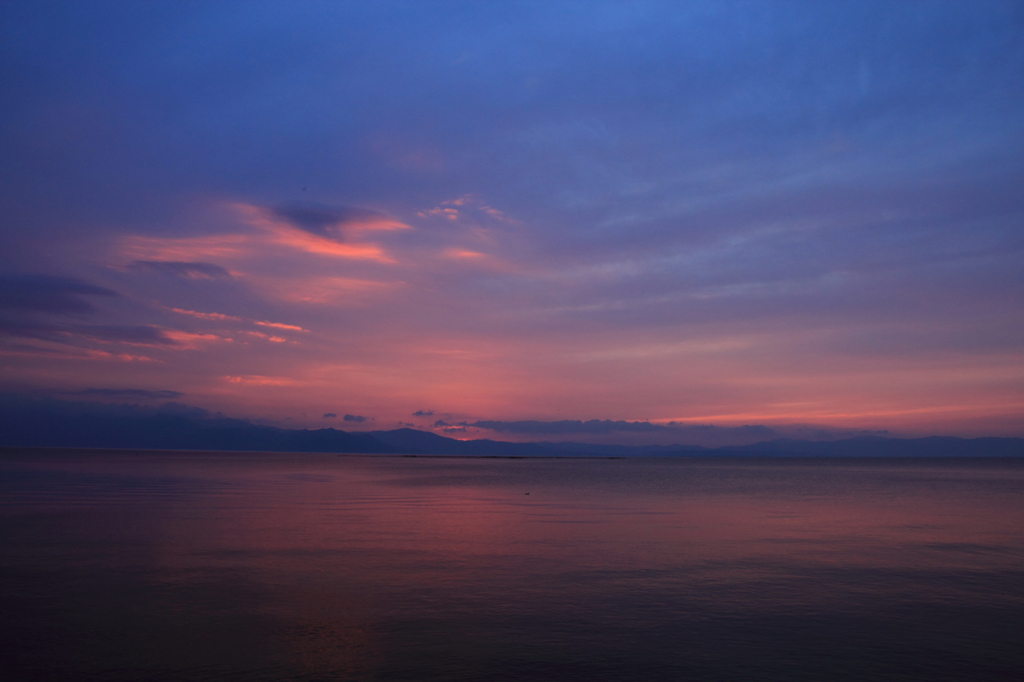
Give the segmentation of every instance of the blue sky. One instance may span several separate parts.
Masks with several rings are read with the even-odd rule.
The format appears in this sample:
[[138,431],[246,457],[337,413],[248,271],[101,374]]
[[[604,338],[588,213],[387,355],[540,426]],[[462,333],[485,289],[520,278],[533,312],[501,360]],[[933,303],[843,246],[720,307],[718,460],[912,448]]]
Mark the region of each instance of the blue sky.
[[182,402],[241,416],[306,426],[330,426],[322,414],[367,415],[366,429],[409,423],[431,428],[415,411],[432,411],[449,423],[593,420],[887,429],[897,433],[1024,434],[1022,380],[1024,5],[1012,2],[496,3],[14,3],[3,6],[0,198],[3,203],[0,315],[0,387],[9,392],[175,391]]

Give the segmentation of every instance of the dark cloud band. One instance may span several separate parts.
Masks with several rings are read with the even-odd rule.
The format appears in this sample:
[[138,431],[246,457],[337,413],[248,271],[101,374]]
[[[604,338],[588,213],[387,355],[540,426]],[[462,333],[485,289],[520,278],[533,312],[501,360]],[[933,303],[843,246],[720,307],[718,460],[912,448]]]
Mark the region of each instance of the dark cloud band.
[[173,399],[183,396],[181,392],[170,390],[123,389],[107,388],[90,388],[68,393],[68,395],[91,396],[112,398],[135,399]]
[[0,310],[53,313],[79,313],[90,312],[94,310],[93,304],[79,298],[83,296],[114,297],[118,295],[116,291],[92,285],[77,279],[38,274],[17,274],[13,275],[0,275]]
[[301,204],[297,203],[273,207],[268,209],[273,215],[286,221],[295,226],[311,233],[328,237],[330,228],[336,227],[355,222],[363,222],[383,218],[382,214],[370,210],[344,206],[329,206],[318,204]]

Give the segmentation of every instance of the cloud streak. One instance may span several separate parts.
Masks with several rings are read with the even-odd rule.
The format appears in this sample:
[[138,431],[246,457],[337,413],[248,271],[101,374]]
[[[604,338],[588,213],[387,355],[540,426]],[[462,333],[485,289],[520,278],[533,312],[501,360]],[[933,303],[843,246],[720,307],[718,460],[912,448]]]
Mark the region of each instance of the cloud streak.
[[177,308],[170,308],[173,312],[204,320],[241,322],[246,321],[250,322],[254,325],[292,331],[308,332],[308,330],[296,325],[260,320],[246,320],[241,317],[218,313],[202,312]]

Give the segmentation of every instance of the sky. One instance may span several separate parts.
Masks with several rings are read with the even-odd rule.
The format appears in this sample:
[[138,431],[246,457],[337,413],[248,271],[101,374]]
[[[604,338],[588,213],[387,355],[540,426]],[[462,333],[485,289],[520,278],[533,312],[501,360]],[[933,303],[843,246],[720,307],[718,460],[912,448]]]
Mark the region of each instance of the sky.
[[389,429],[409,425],[460,438],[695,443],[711,432],[756,440],[765,434],[1024,435],[1024,4],[1017,2],[197,2],[49,3],[35,0],[0,4],[0,390],[10,395],[157,405],[170,401],[291,428]]

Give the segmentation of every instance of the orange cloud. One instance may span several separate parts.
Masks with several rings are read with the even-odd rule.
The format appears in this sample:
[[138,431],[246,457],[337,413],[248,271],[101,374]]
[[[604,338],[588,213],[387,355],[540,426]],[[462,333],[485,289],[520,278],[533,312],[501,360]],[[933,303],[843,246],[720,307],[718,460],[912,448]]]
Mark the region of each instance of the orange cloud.
[[283,343],[289,341],[282,337],[277,336],[273,336],[259,332],[251,331],[246,331],[241,333],[263,339],[275,343]]
[[863,411],[838,410],[826,407],[801,411],[783,410],[778,412],[764,411],[705,415],[697,417],[683,417],[673,420],[682,423],[749,423],[754,422],[777,423],[845,423],[849,421],[880,420],[920,415],[961,414],[975,412],[996,412],[1000,409],[1024,410],[1024,404],[995,403],[975,405],[941,405],[917,408],[889,409],[880,410],[866,405]]
[[284,329],[289,330],[308,332],[308,330],[298,326],[266,321],[255,321],[254,324],[262,326]]
[[[306,253],[352,259],[363,259],[386,263],[394,262],[378,245],[366,242],[346,243],[311,233],[293,226],[283,219],[274,216],[261,207],[245,204],[234,204],[233,207],[245,217],[247,223],[261,230],[271,243],[286,246]],[[373,217],[354,221],[339,230],[344,233],[350,226],[354,232],[368,230],[392,230],[409,228],[405,224],[382,217]]]
[[486,253],[459,247],[450,247],[441,252],[443,258],[460,261],[467,264],[472,263],[474,268],[481,268],[497,272],[512,273],[522,273],[523,269],[519,266]]
[[[245,318],[217,313],[207,313],[177,308],[170,308],[174,312],[187,315],[201,319],[210,320],[244,322]],[[295,331],[309,332],[310,331],[299,326],[267,321],[248,320],[257,325]],[[171,334],[166,335],[171,336]]]
[[[282,219],[276,218],[260,207],[244,204],[233,204],[233,208],[242,215],[249,226],[256,228],[258,232],[247,234],[228,234],[172,239],[132,235],[121,240],[120,251],[122,255],[133,260],[186,261],[202,258],[233,260],[263,255],[281,246],[307,253],[332,257],[390,263],[395,262],[378,244],[360,241],[341,241],[302,230]],[[353,238],[366,231],[384,231],[408,229],[408,225],[384,216],[372,215],[350,221],[336,230],[343,236]]]
[[383,263],[392,263],[396,261],[385,255],[379,246],[369,243],[341,243],[294,228],[275,225],[271,225],[266,228],[275,243],[309,253],[342,258],[371,260]]
[[391,231],[396,230],[411,229],[411,226],[384,216],[372,216],[367,218],[351,220],[345,223],[342,229],[348,231]]
[[253,385],[283,386],[290,385],[294,385],[294,381],[286,378],[272,377],[257,375],[250,375],[232,376],[228,375],[223,377],[224,380],[230,383]]
[[483,253],[457,248],[451,248],[444,251],[444,255],[451,258],[469,259],[473,259],[487,257]]

